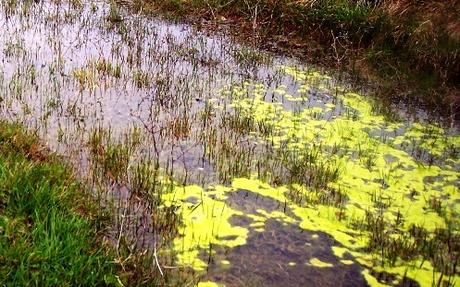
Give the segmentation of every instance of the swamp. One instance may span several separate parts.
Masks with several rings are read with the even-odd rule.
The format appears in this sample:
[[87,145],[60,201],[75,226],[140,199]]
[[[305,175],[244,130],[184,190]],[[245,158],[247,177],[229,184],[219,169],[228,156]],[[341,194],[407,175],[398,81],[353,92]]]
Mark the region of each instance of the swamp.
[[[453,108],[435,118],[430,110],[402,104],[390,105],[378,97],[371,81],[357,80],[351,73],[308,61],[298,56],[267,50],[234,36],[224,28],[212,29],[189,23],[141,6],[141,1],[68,0],[1,0],[0,11],[0,286],[202,286],[460,286],[460,134]],[[210,16],[218,12],[209,4]]]

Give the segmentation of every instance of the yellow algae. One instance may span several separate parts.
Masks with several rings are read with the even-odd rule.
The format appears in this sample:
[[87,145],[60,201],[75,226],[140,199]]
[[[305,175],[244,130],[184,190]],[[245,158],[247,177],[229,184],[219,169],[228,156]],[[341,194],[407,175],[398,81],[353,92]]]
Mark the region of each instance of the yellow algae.
[[439,127],[432,124],[426,124],[414,123],[404,134],[399,136],[394,139],[393,143],[396,145],[403,145],[401,144],[411,145],[415,148],[422,149],[427,151],[431,154],[436,156],[440,156],[449,151],[449,149],[454,148],[458,149],[460,146],[460,136],[447,136],[442,128]]
[[355,263],[351,260],[340,260],[341,263],[345,265],[351,265]]
[[344,254],[349,250],[346,248],[336,246],[332,246],[332,250],[335,256],[339,258],[342,258]]
[[265,223],[263,222],[256,222],[251,224],[248,226],[256,228],[260,228],[265,226]]
[[308,265],[321,268],[333,267],[334,265],[330,263],[324,262],[320,260],[317,258],[313,258],[309,261]]
[[[440,279],[438,278],[446,276],[438,272],[433,272],[433,268],[429,262],[423,262],[423,268],[418,268],[421,264],[421,262],[417,261],[411,266],[401,266],[385,268],[385,271],[388,272],[398,274],[406,274],[407,277],[415,279],[419,283],[421,287],[429,287],[433,286],[433,280],[436,282]],[[454,286],[460,282],[460,276],[456,275],[457,276],[453,276],[454,281],[452,282],[457,283]]]
[[386,287],[391,285],[389,285],[378,282],[378,280],[373,276],[369,273],[369,271],[365,269],[365,270],[362,271],[362,274],[366,280],[368,284],[372,287]]
[[302,102],[306,101],[306,98],[304,97],[295,97],[287,93],[285,93],[284,96],[285,99],[291,102]]
[[219,287],[223,286],[211,281],[205,281],[203,282],[199,282],[197,286],[198,287]]
[[266,218],[278,219],[279,220],[286,223],[294,223],[295,221],[294,219],[282,212],[278,211],[268,212],[263,209],[257,209],[257,213],[262,215]]
[[225,202],[211,198],[210,195],[222,196],[222,192],[225,192],[225,188],[218,187],[212,192],[206,194],[200,186],[192,186],[178,187],[171,193],[164,195],[166,204],[179,204],[181,200],[192,196],[197,198],[201,198],[201,204],[196,208],[190,209],[186,208],[182,205],[180,209],[184,224],[180,227],[179,232],[182,235],[174,240],[174,244],[175,248],[178,253],[178,259],[180,264],[189,265],[198,270],[202,270],[207,266],[204,262],[198,258],[199,250],[209,247],[209,244],[217,244],[229,247],[233,247],[245,244],[248,232],[246,228],[236,226],[232,226],[229,222],[229,218],[234,215],[241,215],[243,214],[226,206]]
[[[266,220],[270,218],[286,223],[295,224],[308,231],[325,232],[338,243],[331,249],[343,264],[352,264],[356,261],[364,267],[363,274],[370,286],[386,286],[370,275],[370,270],[378,267],[382,259],[380,252],[366,251],[370,241],[371,231],[355,228],[360,224],[366,224],[369,214],[381,219],[394,229],[392,234],[382,235],[394,241],[402,240],[410,228],[416,226],[430,232],[446,227],[446,216],[458,216],[460,197],[458,186],[459,171],[453,167],[460,162],[455,156],[445,158],[449,164],[427,164],[414,157],[411,148],[403,148],[414,143],[432,155],[441,158],[460,148],[460,137],[449,135],[439,127],[414,123],[386,123],[384,117],[374,114],[372,104],[359,94],[348,92],[337,86],[336,102],[324,104],[324,108],[312,106],[296,112],[287,110],[279,103],[264,102],[264,86],[259,83],[252,97],[247,83],[246,88],[231,88],[233,99],[230,106],[242,116],[253,119],[255,123],[270,126],[271,134],[267,135],[251,132],[251,140],[260,144],[269,143],[276,150],[316,150],[314,162],[323,168],[336,169],[339,175],[333,180],[325,182],[325,190],[337,190],[346,197],[338,206],[325,203],[320,205],[321,193],[311,189],[300,182],[273,187],[253,176],[249,178],[234,178],[230,187],[215,185],[212,199],[196,186],[187,191],[204,202],[192,212],[183,211],[185,227],[180,232],[184,235],[175,242],[176,250],[187,250],[178,256],[188,255],[198,257],[198,249],[205,249],[210,243],[231,247],[245,244],[249,230],[232,226],[227,221],[233,215],[242,215],[237,206],[233,210],[225,205],[226,193],[244,189],[283,203],[290,213],[278,211],[269,212],[261,207],[252,214],[243,214],[254,221],[249,225],[256,232],[264,232]],[[386,264],[380,270],[391,273],[401,279],[404,274],[424,286],[430,285],[437,270],[427,262],[420,268],[416,259],[406,262],[397,260],[393,266]],[[327,89],[330,78],[314,71],[305,72],[289,67],[282,67],[284,72],[294,77],[301,84],[298,93],[303,93],[314,87],[321,91]],[[308,203],[300,205],[293,202],[286,196],[292,188],[314,200],[315,204]],[[284,85],[273,90],[289,100],[297,99],[287,93]],[[323,119],[325,109],[336,109],[340,114],[329,119]],[[443,213],[432,203],[442,199]],[[329,265],[314,258],[309,265]],[[343,260],[344,253],[350,254],[355,260]],[[177,200],[182,197],[175,194]],[[383,133],[395,134],[389,136]]]
[[297,91],[299,93],[305,93],[309,91],[310,90],[310,86],[305,84],[304,84],[302,85],[301,85]]
[[[445,220],[440,214],[429,208],[430,199],[449,194],[446,205],[451,206],[450,212],[458,208],[453,199],[458,199],[458,188],[448,183],[458,180],[459,174],[457,170],[445,170],[438,166],[421,164],[406,151],[398,148],[405,141],[421,138],[420,146],[435,156],[444,155],[449,148],[459,149],[459,136],[446,136],[443,130],[437,127],[415,123],[402,135],[384,142],[381,138],[372,137],[367,131],[375,129],[394,131],[405,127],[400,123],[387,124],[383,116],[374,115],[372,105],[357,93],[345,93],[341,98],[345,108],[344,116],[328,120],[317,119],[323,108],[315,107],[307,108],[303,112],[295,114],[289,111],[281,110],[279,106],[269,109],[270,103],[256,101],[252,111],[256,111],[255,120],[270,120],[273,124],[275,137],[271,140],[277,149],[281,142],[287,142],[287,148],[297,149],[319,140],[323,146],[345,147],[348,151],[340,159],[328,162],[340,166],[340,178],[329,185],[342,191],[347,197],[347,203],[344,208],[347,217],[357,220],[365,217],[367,211],[376,212],[384,206],[383,217],[388,222],[398,221],[399,213],[403,220],[402,230],[406,230],[412,226],[419,226],[429,231],[446,227]],[[339,211],[332,207],[317,206],[313,209],[288,204],[297,216],[303,219],[300,224],[301,228],[326,232],[351,251],[366,246],[366,236],[357,236],[347,225],[347,221],[337,220],[335,214]],[[283,67],[284,71],[302,82],[314,79],[318,81],[323,81],[329,79],[314,72],[304,72],[288,67]],[[273,197],[280,201],[286,200],[276,191],[282,188],[269,190],[253,190]],[[444,185],[425,183],[425,178],[443,176]],[[370,262],[369,256],[356,252],[352,252],[364,263]],[[330,159],[336,157],[326,152],[318,155]],[[417,281],[430,280],[414,275],[410,277]],[[391,155],[396,162],[388,162],[386,155]],[[394,269],[394,273],[401,274],[401,269]],[[324,106],[332,108],[336,106],[329,103]],[[459,162],[454,158],[451,162]],[[305,123],[300,126],[295,123]],[[430,137],[426,136],[428,130]]]
[[324,109],[320,107],[313,107],[309,109],[308,109],[310,117],[311,115],[315,115],[322,114],[324,110]]
[[285,95],[287,94],[286,89],[285,87],[278,87],[278,88],[274,90],[274,92],[280,95]]
[[[348,203],[345,208],[348,216],[355,218],[364,217],[366,210],[376,210],[376,201],[383,199],[388,202],[384,217],[388,220],[395,220],[395,213],[400,211],[404,218],[404,227],[408,228],[413,225],[422,226],[428,230],[445,227],[444,220],[438,214],[426,210],[426,197],[415,198],[412,202],[406,198],[415,189],[424,191],[425,195],[438,193],[432,190],[426,192],[426,185],[423,181],[424,176],[435,174],[440,171],[439,167],[422,167],[408,154],[391,146],[383,144],[377,140],[370,137],[363,129],[371,125],[378,125],[384,123],[383,117],[372,115],[372,107],[357,94],[349,93],[344,96],[346,105],[352,106],[358,113],[358,119],[364,119],[360,122],[347,119],[339,119],[329,122],[316,121],[321,127],[318,132],[322,135],[321,139],[325,145],[338,145],[346,142],[351,150],[359,150],[363,153],[368,153],[373,162],[371,166],[364,166],[363,161],[350,160],[349,158],[341,162],[343,171],[338,182],[331,185],[340,188],[348,196]],[[349,235],[354,233],[345,226],[343,222],[338,222],[333,214],[337,211],[331,208],[323,209],[317,207],[315,211],[291,206],[295,213],[302,218],[309,218],[300,223],[301,227],[311,230],[320,230],[331,234],[338,241],[350,248],[355,248],[365,245],[366,240],[358,240],[353,236]],[[308,142],[314,138],[314,133],[305,133],[309,126],[302,127],[296,126],[294,122],[302,122],[294,115],[286,111],[282,112],[278,110],[277,114],[282,115],[282,119],[275,124],[275,129],[284,130],[284,136],[279,136],[275,143],[288,139],[294,135],[297,140]],[[256,186],[253,190],[275,198],[282,202],[282,193],[267,189],[262,191]],[[396,155],[397,163],[388,165],[384,154]],[[306,119],[321,109],[313,108],[301,114]],[[271,116],[266,114],[271,110],[265,107],[263,115],[265,119]],[[409,171],[400,169],[404,167],[416,167]],[[457,176],[458,172],[452,172]],[[396,124],[392,129],[397,128]]]
[[250,226],[258,227],[266,225],[265,224],[265,222],[267,218],[259,215],[251,214],[246,214],[246,216],[252,219],[253,219],[254,223],[253,223],[254,225],[251,224]]
[[334,208],[323,206],[317,206],[318,210],[311,208],[307,208],[292,206],[294,214],[303,219],[299,225],[302,228],[308,230],[325,232],[332,236],[336,240],[345,246],[352,249],[356,248],[364,247],[367,241],[362,236],[358,236],[358,233],[348,228],[345,223],[335,219],[335,212],[330,212],[327,210],[335,210]]
[[283,202],[286,200],[284,194],[287,190],[287,188],[283,187],[276,189],[272,188],[269,184],[263,182],[257,179],[235,178],[232,182],[232,187],[236,190],[241,189],[245,189],[257,193],[261,195],[266,196],[278,201]]

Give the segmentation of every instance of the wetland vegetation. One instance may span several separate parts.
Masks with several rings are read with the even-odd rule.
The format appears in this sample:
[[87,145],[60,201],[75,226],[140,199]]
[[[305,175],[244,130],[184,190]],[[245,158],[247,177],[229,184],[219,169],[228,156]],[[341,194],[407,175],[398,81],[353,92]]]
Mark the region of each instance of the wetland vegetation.
[[213,29],[221,25],[228,27],[225,32],[230,32],[254,46],[298,56],[311,62],[345,71],[361,79],[370,79],[377,87],[375,93],[386,105],[410,108],[424,107],[435,115],[440,115],[448,120],[458,119],[460,104],[459,98],[460,59],[458,53],[460,45],[460,23],[458,16],[460,9],[460,1],[426,0],[305,0],[301,1],[287,0],[147,0],[139,0],[125,1],[119,2],[128,3],[135,10],[166,14],[175,19],[185,19],[192,23]]
[[[358,34],[366,36],[366,49],[379,43],[373,36],[376,30],[348,33],[373,20],[388,26],[387,20],[377,17],[384,4],[344,1],[310,1],[311,10],[298,10],[301,3],[234,1],[229,2],[135,1],[4,1],[0,5],[0,114],[0,284],[7,286],[97,286],[337,286],[460,286],[460,137],[455,120],[455,101],[450,101],[449,122],[425,116],[427,110],[402,107],[389,111],[378,95],[382,90],[357,84],[352,75],[282,55],[258,49],[256,44],[237,40],[229,33],[216,32],[152,15],[152,11],[173,12],[178,15],[192,15],[225,22],[231,18],[262,25],[272,13],[266,32],[279,28],[276,35],[291,35],[294,42],[300,39],[289,30],[307,23],[320,23],[325,30],[333,28],[331,41],[348,51],[343,41],[354,41]],[[451,46],[437,60],[445,64],[425,63],[416,57],[410,65],[411,73],[430,64],[442,83],[431,91],[453,90],[456,84],[451,65],[459,65]],[[412,52],[404,41],[399,43],[409,58]],[[252,31],[263,40],[263,30]],[[391,54],[401,51],[390,45]],[[337,50],[336,61],[342,59]]]

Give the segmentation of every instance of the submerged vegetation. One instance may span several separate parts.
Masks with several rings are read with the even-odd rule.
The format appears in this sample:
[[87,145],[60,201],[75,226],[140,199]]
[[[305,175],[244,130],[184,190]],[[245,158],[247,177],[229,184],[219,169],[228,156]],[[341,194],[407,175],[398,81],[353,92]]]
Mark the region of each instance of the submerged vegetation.
[[[0,114],[5,120],[0,123],[0,283],[7,285],[222,286],[305,286],[335,286],[339,279],[352,286],[456,286],[460,285],[460,137],[457,130],[437,124],[383,115],[380,102],[355,89],[329,71],[238,44],[221,35],[210,36],[185,25],[166,22],[140,14],[132,14],[114,2],[3,1],[0,5],[0,25],[6,29],[0,41]],[[171,6],[177,14],[198,10],[208,17],[248,17],[255,26],[265,23],[269,32],[282,20],[278,34],[290,33],[301,25],[319,23],[341,41],[354,42],[363,24],[379,19],[370,16],[389,3],[374,4],[344,1],[311,1],[309,10],[297,8],[307,3],[244,2],[246,8],[237,10],[241,2],[175,2]],[[287,12],[309,14],[303,23]],[[169,5],[171,1],[149,2],[154,7]],[[124,3],[145,6],[145,0]],[[37,138],[57,154],[46,151]],[[363,41],[371,46],[373,37]],[[266,18],[270,9],[273,19]],[[363,35],[374,35],[366,30]]]

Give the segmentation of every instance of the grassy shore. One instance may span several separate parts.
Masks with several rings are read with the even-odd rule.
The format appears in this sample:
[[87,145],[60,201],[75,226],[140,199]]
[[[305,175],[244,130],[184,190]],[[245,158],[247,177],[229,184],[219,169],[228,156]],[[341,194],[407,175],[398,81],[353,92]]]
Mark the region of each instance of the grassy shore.
[[185,0],[133,0],[135,8],[139,10],[164,13],[175,18],[188,19],[196,23],[202,23],[201,19],[206,19],[213,24],[223,23],[235,27],[235,32],[259,47],[294,52],[310,61],[328,65],[353,74],[359,78],[377,82],[377,93],[386,103],[419,107],[452,120],[459,119],[460,101],[459,81],[460,77],[460,21],[456,15],[460,15],[460,1],[398,0],[394,1],[362,0]]
[[112,224],[114,209],[109,207],[105,208],[74,175],[71,168],[63,162],[59,156],[48,151],[31,132],[27,131],[21,125],[0,121],[0,286],[177,286],[196,281],[194,274],[181,268],[165,270],[163,275],[154,260],[154,255],[146,250],[134,249],[125,242],[125,236],[120,235],[121,243],[116,246],[103,239]]
[[40,147],[36,138],[17,125],[0,122],[0,286],[91,286],[104,285],[116,282],[114,265],[110,263],[109,250],[102,245],[99,239],[104,216],[88,198],[68,168]]

